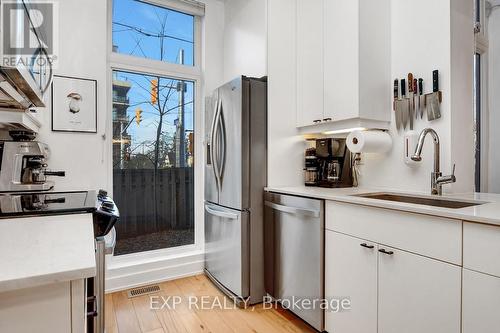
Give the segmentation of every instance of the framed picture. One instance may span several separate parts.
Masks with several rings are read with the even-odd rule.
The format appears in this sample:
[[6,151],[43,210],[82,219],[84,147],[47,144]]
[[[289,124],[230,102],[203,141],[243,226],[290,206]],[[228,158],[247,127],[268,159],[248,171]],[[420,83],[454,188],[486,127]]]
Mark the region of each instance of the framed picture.
[[97,133],[97,82],[96,80],[54,75],[52,86],[52,131],[93,133]]

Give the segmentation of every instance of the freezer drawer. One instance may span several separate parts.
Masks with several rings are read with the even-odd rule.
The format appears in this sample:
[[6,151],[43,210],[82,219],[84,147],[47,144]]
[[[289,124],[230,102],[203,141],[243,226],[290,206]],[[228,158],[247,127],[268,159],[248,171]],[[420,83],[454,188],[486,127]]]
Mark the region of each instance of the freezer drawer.
[[209,203],[205,203],[205,269],[222,285],[238,297],[245,298],[249,297],[249,240],[248,235],[249,213],[226,208],[221,206]]
[[[265,280],[266,292],[277,300],[288,300],[293,305],[295,299],[307,299],[318,302],[324,298],[324,201],[270,193],[265,193]],[[288,309],[321,332],[324,327],[324,312],[319,308],[313,309],[292,307]]]

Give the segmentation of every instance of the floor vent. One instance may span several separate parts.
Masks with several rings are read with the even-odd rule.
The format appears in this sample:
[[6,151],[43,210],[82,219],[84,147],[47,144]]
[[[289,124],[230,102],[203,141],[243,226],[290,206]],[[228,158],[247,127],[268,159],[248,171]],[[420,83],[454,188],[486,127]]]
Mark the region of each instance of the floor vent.
[[133,289],[132,289],[127,292],[128,296],[128,298],[131,298],[149,294],[158,292],[161,290],[159,285],[153,285],[149,286],[141,287]]

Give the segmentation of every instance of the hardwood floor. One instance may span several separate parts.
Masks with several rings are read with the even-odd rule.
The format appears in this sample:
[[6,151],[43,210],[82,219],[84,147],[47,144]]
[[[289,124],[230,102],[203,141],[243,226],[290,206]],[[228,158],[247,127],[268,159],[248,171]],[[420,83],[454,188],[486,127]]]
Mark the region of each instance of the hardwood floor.
[[[219,291],[205,275],[199,275],[191,277],[160,283],[161,292],[128,299],[126,291],[107,294],[105,300],[105,307],[106,333],[192,333],[196,332],[229,333],[286,333],[315,332],[313,329],[289,312],[281,308],[265,309],[261,304],[245,309],[239,309],[234,307],[232,302]],[[180,303],[174,307],[175,301]]]

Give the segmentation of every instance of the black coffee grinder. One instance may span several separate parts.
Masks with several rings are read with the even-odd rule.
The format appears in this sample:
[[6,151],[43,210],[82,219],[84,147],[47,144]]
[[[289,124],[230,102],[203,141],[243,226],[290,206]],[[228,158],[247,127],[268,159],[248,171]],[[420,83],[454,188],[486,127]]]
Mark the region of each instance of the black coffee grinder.
[[[353,185],[351,158],[351,154],[346,144],[346,139],[332,138],[316,140],[315,155],[315,162],[317,170],[317,174],[314,182],[310,181],[313,177],[309,176],[305,183],[306,186],[315,186],[333,188],[352,187]],[[307,164],[310,160],[306,151],[306,171],[307,169]]]

